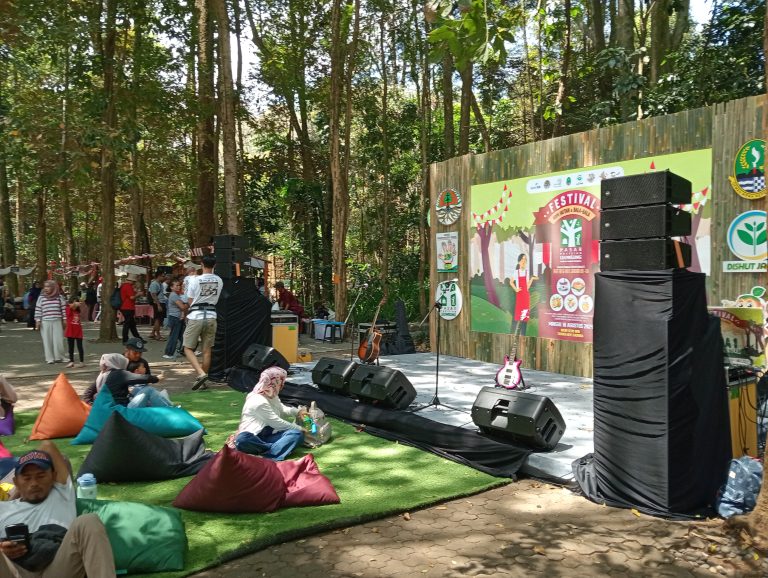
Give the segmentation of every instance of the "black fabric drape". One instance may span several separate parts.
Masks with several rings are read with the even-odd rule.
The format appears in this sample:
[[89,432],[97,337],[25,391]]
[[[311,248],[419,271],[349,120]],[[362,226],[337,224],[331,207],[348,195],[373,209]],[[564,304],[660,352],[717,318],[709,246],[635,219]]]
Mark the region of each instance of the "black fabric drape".
[[361,424],[367,433],[416,447],[497,477],[515,478],[517,472],[530,454],[530,450],[486,438],[477,432],[439,423],[409,412],[379,408],[358,402],[353,399],[319,390],[311,386],[287,383],[280,395],[284,403],[299,405],[309,405],[313,400],[327,414],[351,423]]
[[[705,275],[682,270],[661,271],[620,271],[601,273],[596,276],[594,331],[594,483],[581,488],[596,501],[635,508],[659,515],[686,514],[699,511],[713,502],[718,489],[725,479],[730,453],[728,406],[719,321],[709,316],[706,309]],[[589,479],[587,474],[576,472],[577,479]]]
[[224,287],[216,308],[217,316],[217,331],[212,353],[212,359],[209,374],[212,379],[224,380],[226,369],[241,363],[242,355],[250,344],[271,345],[271,304],[257,289],[253,279],[247,278],[224,279]]

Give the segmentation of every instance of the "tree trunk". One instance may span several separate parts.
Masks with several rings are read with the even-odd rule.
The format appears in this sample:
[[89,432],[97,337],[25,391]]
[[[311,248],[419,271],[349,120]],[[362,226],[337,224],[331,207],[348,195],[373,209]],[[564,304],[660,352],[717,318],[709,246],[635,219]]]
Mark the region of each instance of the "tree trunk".
[[[8,183],[7,164],[4,145],[4,140],[0,138],[0,246],[2,249],[2,260],[0,264],[7,266],[16,265],[16,250],[14,240],[14,234],[11,216],[10,199],[10,193]],[[18,277],[15,275],[6,275],[6,282],[9,288],[14,295],[18,295]]]
[[36,253],[36,270],[34,274],[36,279],[41,283],[47,279],[48,262],[47,255],[47,226],[45,214],[46,210],[46,195],[44,189],[36,193],[36,225],[35,229],[36,239],[35,249]]
[[[628,59],[634,51],[634,7],[633,0],[618,0],[616,23],[616,40],[618,47],[623,48]],[[620,105],[621,111],[621,120],[625,121],[629,119],[634,109],[632,101],[633,94],[631,93],[622,97]]]
[[342,0],[333,0],[331,14],[331,42],[330,51],[331,65],[329,110],[330,114],[329,123],[330,168],[333,192],[333,266],[334,302],[338,318],[345,318],[347,304],[345,248],[349,214],[349,195],[342,165],[341,130],[344,82],[345,56],[345,39],[342,35]]
[[[101,221],[101,263],[103,282],[99,341],[112,341],[117,339],[115,320],[116,314],[108,302],[115,284],[114,267],[115,253],[114,242],[114,232],[117,165],[116,156],[110,140],[104,133],[101,149],[101,188],[102,198]],[[115,68],[116,28],[117,0],[105,0],[104,40],[101,55],[101,68],[103,83],[103,96],[104,110],[102,119],[105,133],[117,132],[116,81],[117,76]]]
[[690,24],[690,0],[676,0],[677,8],[674,28],[673,29],[669,46],[669,52],[675,52],[680,48],[684,34],[688,31]]
[[473,66],[471,62],[468,62],[464,69],[460,70],[460,74],[462,82],[460,105],[459,140],[458,154],[461,156],[469,153],[470,119],[470,115],[472,95]]
[[521,7],[523,22],[522,21],[523,31],[524,53],[525,58],[526,80],[528,91],[528,95],[530,111],[530,128],[531,136],[530,141],[536,141],[536,109],[534,101],[533,82],[532,78],[529,45],[527,37],[527,11],[524,5]]
[[669,18],[670,0],[656,0],[652,3],[650,16],[651,22],[651,37],[649,81],[650,85],[655,85],[666,68],[662,63],[669,50],[670,33]]
[[442,62],[442,81],[443,103],[444,129],[444,159],[452,158],[455,154],[453,110],[453,60],[450,52],[446,49]]
[[[605,13],[604,2],[601,0],[591,0],[588,5],[591,34],[594,46],[594,54],[596,55],[606,49],[605,29]],[[609,72],[597,72],[598,76],[598,94],[599,100],[604,102],[609,100],[611,96],[611,80]]]
[[386,17],[382,14],[379,22],[380,32],[380,61],[382,80],[381,128],[382,136],[382,225],[381,236],[382,258],[380,276],[383,292],[382,299],[387,300],[389,289],[388,283],[389,277],[389,208],[390,202],[389,179],[388,102],[388,68],[385,47],[385,34],[386,28],[385,23]]
[[[425,289],[425,283],[428,272],[428,266],[430,262],[429,241],[429,233],[427,223],[430,207],[429,176],[429,163],[431,115],[431,78],[426,37],[429,33],[429,23],[425,18],[424,25],[424,31],[425,37],[420,41],[422,74],[422,87],[420,113],[421,182],[419,202],[419,232],[420,260],[417,278],[419,301],[419,314],[422,318],[427,312],[427,293]],[[429,0],[425,0],[425,7]]]
[[571,0],[564,0],[565,24],[565,32],[563,53],[558,84],[558,90],[555,103],[555,117],[552,136],[554,138],[559,135],[567,94],[567,89],[568,73],[571,56]]
[[470,89],[471,104],[473,115],[478,125],[484,145],[484,152],[491,152],[491,145],[490,134],[474,92]]
[[216,138],[214,120],[215,103],[214,96],[214,59],[212,23],[206,0],[195,0],[198,18],[198,101],[200,109],[197,125],[197,205],[195,242],[196,246],[204,246],[209,244],[215,232],[215,203],[217,168],[216,159]]
[[223,144],[222,148],[224,172],[225,226],[227,234],[236,235],[240,233],[238,214],[239,214],[237,170],[237,157],[235,111],[235,98],[233,84],[229,18],[225,0],[211,0],[214,8],[214,15],[217,23],[220,66],[220,120]]
[[[243,178],[245,149],[244,143],[243,126],[244,107],[242,106],[243,90],[242,78],[243,66],[242,37],[242,26],[240,0],[233,0],[237,61],[235,87],[235,109],[237,140],[237,179],[238,205],[243,208],[245,204],[244,180]],[[244,231],[244,211],[240,210],[238,221],[238,228],[241,232]]]

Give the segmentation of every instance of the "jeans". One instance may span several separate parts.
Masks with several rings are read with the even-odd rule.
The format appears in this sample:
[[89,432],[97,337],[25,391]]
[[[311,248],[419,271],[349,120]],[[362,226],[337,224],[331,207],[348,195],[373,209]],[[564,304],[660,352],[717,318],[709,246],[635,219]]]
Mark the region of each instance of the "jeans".
[[277,461],[281,461],[285,459],[303,439],[303,432],[298,430],[291,429],[275,432],[270,426],[266,426],[258,435],[247,432],[242,432],[238,434],[235,440],[235,446],[237,450],[246,453],[262,456]]
[[150,386],[135,386],[132,391],[131,398],[127,406],[131,408],[142,407],[169,407],[173,405],[168,398],[163,395],[154,388]]
[[164,353],[169,356],[175,356],[177,352],[181,347],[184,324],[179,317],[170,316],[166,318],[168,322],[170,329]]

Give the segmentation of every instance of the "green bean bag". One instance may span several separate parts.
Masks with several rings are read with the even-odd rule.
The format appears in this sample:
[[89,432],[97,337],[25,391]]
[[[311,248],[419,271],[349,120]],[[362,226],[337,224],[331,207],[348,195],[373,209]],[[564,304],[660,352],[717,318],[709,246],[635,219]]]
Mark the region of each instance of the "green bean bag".
[[183,570],[187,547],[187,540],[181,514],[178,510],[131,502],[82,499],[77,498],[77,515],[95,513],[104,523],[112,548],[118,574],[125,574]]
[[193,416],[183,409],[175,407],[150,407],[130,408],[116,404],[109,390],[104,386],[97,396],[86,422],[79,434],[70,443],[74,445],[90,444],[95,440],[112,413],[118,412],[130,423],[148,432],[164,437],[180,437],[189,435],[203,428],[202,424]]

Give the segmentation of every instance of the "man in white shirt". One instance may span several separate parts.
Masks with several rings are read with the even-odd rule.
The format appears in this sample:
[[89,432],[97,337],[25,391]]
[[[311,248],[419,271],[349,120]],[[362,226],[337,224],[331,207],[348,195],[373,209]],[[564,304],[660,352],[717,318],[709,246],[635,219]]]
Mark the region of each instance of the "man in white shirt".
[[[21,498],[0,503],[0,527],[4,528],[16,524],[26,524],[30,535],[30,542],[13,541],[7,536],[0,541],[0,577],[26,578],[31,577],[59,578],[64,577],[78,578],[82,577],[101,578],[115,576],[114,557],[104,526],[94,513],[77,517],[73,483],[65,460],[54,443],[48,440],[40,443],[40,448],[20,456],[15,472],[14,483]],[[56,540],[62,536],[61,543],[55,548]]]
[[[205,387],[205,383],[208,378],[207,373],[210,367],[212,350],[216,334],[217,326],[216,306],[223,288],[223,280],[212,272],[216,263],[215,255],[207,255],[202,258],[203,273],[189,278],[185,294],[188,302],[189,308],[186,318],[187,324],[184,334],[183,341],[185,355],[197,373],[197,377],[192,387],[193,391]],[[198,361],[195,352],[199,340],[202,353],[202,365]]]

